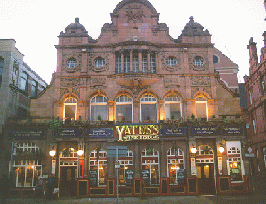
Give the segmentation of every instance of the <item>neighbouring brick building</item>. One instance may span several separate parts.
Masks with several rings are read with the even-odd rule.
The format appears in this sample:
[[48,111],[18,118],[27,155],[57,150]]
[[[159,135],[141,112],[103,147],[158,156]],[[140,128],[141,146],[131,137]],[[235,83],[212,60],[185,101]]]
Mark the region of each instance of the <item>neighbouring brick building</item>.
[[[60,196],[116,196],[115,184],[116,180],[115,164],[119,166],[119,194],[123,196],[160,195],[188,195],[243,192],[250,192],[249,162],[243,157],[244,151],[243,145],[245,140],[243,123],[239,117],[241,113],[239,94],[234,91],[237,87],[237,65],[215,48],[211,41],[211,34],[191,17],[178,38],[174,39],[170,36],[167,25],[159,22],[159,14],[148,0],[124,0],[117,4],[111,15],[112,23],[104,24],[101,34],[97,40],[92,39],[78,18],[59,34],[59,43],[56,47],[58,59],[57,67],[50,84],[43,94],[31,102],[31,120],[19,121],[16,127],[10,127],[16,122],[11,120],[7,126],[8,136],[17,142],[11,168],[15,187],[21,190],[33,188],[39,176],[45,177],[51,172],[58,178],[59,192]],[[110,154],[116,146],[127,147],[126,153],[120,156],[117,163]],[[230,77],[221,77],[219,73],[229,72]]]

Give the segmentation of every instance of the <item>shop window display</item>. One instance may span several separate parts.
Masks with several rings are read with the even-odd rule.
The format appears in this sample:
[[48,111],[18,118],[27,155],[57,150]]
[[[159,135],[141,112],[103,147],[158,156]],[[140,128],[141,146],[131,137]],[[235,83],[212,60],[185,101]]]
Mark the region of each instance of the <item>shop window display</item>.
[[102,150],[96,150],[98,149],[94,150],[93,150],[90,155],[90,172],[96,175],[97,183],[97,185],[106,185],[107,183],[107,152]]
[[[167,152],[167,177],[169,177],[169,180],[170,184],[175,185],[181,185],[185,183],[184,178],[185,177],[181,177],[181,172],[183,172],[182,169],[184,169],[184,158],[183,151],[179,148],[170,148]],[[183,176],[183,173],[182,174]]]
[[153,148],[148,148],[150,149],[144,149],[142,152],[142,178],[144,182],[144,185],[147,186],[157,184],[159,184],[160,178],[159,159],[159,152]]
[[228,156],[231,179],[233,181],[240,181],[244,180],[242,178],[241,161],[241,153],[239,149],[235,147],[233,147],[229,149],[227,153],[228,153]]
[[133,152],[130,150],[128,150],[127,153],[127,157],[119,158],[120,167],[119,170],[119,185],[121,185],[132,186],[133,182]]

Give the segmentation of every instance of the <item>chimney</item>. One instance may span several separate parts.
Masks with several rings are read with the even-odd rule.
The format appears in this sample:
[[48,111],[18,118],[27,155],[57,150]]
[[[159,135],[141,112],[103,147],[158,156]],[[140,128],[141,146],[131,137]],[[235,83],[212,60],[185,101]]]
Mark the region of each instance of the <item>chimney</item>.
[[253,40],[253,37],[251,37],[249,41],[249,45],[247,47],[249,50],[249,65],[250,63],[249,74],[251,76],[253,74],[257,67],[258,61],[257,48],[256,44]]

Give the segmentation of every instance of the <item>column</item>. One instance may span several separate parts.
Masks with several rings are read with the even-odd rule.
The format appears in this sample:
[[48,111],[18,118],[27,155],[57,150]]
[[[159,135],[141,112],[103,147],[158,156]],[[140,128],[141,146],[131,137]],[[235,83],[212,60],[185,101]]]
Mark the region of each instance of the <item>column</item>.
[[142,50],[138,50],[139,54],[139,71],[142,72]]

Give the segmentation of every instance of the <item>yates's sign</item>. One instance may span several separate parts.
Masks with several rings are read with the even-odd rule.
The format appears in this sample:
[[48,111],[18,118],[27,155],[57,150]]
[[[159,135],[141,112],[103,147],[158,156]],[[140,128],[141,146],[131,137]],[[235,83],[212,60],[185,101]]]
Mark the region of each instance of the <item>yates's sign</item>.
[[131,124],[133,125],[126,125],[116,126],[116,130],[119,136],[119,141],[123,141],[140,140],[159,140],[159,126],[158,124],[144,125],[135,125]]

